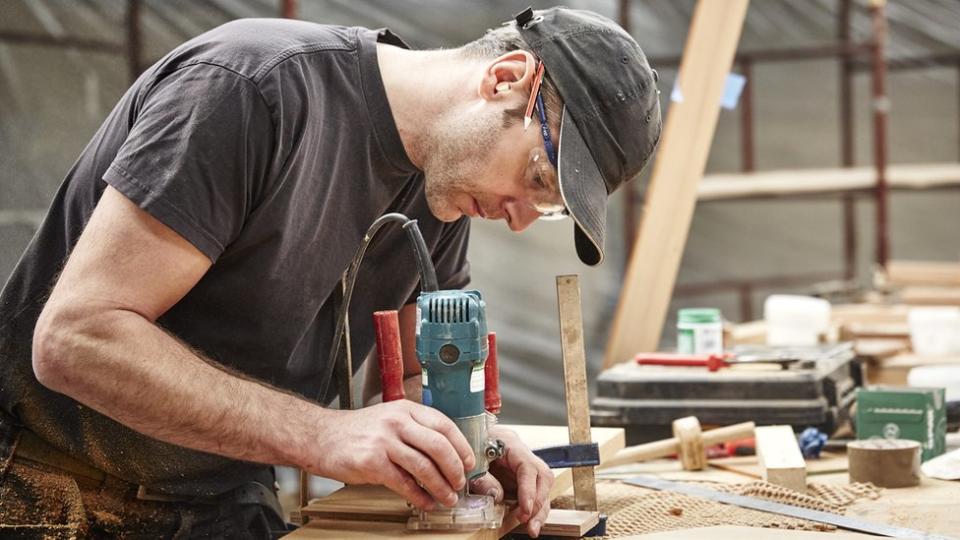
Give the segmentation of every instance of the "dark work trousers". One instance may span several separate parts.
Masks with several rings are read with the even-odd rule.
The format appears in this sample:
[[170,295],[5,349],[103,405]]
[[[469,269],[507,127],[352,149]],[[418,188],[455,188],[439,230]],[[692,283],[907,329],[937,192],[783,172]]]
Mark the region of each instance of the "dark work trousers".
[[47,458],[40,462],[25,456],[37,454],[35,449],[27,453],[27,447],[36,447],[38,440],[0,410],[0,539],[149,538],[231,538],[270,539],[279,537],[291,530],[282,517],[275,492],[259,484],[251,483],[216,497],[200,499],[170,501],[144,500],[143,490],[132,484],[88,468],[78,467],[68,461],[64,467],[52,466]]

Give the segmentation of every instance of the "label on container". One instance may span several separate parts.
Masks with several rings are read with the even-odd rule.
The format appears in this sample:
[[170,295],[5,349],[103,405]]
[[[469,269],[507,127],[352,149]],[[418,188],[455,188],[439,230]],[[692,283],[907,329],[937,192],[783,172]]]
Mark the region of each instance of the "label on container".
[[427,369],[423,368],[421,370],[422,382],[422,386],[427,388],[428,384],[428,373]]
[[481,367],[473,369],[471,374],[470,381],[470,392],[474,393],[479,392],[483,392],[485,388],[485,379],[484,370],[482,366]]
[[723,354],[723,348],[722,323],[678,323],[677,352],[684,354]]

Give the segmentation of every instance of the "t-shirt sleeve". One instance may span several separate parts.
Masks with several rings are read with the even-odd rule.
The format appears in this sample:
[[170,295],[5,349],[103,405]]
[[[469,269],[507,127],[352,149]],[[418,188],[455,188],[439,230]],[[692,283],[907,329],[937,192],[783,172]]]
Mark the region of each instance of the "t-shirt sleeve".
[[141,208],[172,229],[214,261],[238,235],[248,214],[264,189],[273,153],[275,135],[269,111],[254,83],[230,70],[210,64],[199,64],[179,69],[158,82],[143,100],[126,140],[102,178]]

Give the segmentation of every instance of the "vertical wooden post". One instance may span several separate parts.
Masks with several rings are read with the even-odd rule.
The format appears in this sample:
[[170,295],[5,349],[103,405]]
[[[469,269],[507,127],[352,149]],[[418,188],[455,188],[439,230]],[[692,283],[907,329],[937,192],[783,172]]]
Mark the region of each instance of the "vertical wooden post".
[[[585,350],[584,343],[579,281],[577,275],[565,275],[556,277],[560,330],[564,372],[565,397],[569,430],[569,440],[571,444],[590,443],[592,439],[590,424]],[[598,507],[594,469],[590,467],[576,467],[572,469],[575,509],[580,510],[597,511]]]
[[889,195],[886,176],[888,155],[887,140],[887,122],[890,103],[886,91],[886,74],[885,51],[886,37],[885,0],[871,0],[870,8],[873,21],[874,41],[872,55],[872,71],[874,147],[873,152],[876,171],[875,201],[876,209],[876,261],[879,266],[884,266],[889,258],[888,213],[888,203]]
[[[846,50],[842,53],[839,75],[841,146],[841,163],[843,167],[852,167],[855,163],[855,150],[852,79],[853,63],[849,49],[852,44],[850,33],[851,0],[839,0],[839,9],[837,37]],[[856,277],[856,260],[857,242],[856,219],[856,200],[852,193],[845,193],[842,198],[842,203],[844,266],[844,278],[850,281]]]
[[679,81],[684,101],[672,103],[669,108],[654,170],[648,189],[638,237],[631,255],[619,303],[611,330],[604,363],[605,368],[633,357],[638,352],[656,350],[675,283],[697,196],[697,187],[702,177],[719,115],[720,101],[726,78],[731,68],[749,0],[699,0],[694,12],[679,72]]

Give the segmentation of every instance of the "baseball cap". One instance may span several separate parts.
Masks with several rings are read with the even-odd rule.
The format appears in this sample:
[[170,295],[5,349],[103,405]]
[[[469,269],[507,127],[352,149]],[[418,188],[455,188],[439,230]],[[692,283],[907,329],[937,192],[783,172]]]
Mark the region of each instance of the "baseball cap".
[[545,10],[526,9],[514,17],[518,31],[533,53],[539,57],[564,102],[561,122],[558,155],[558,178],[564,203],[575,223],[574,241],[578,256],[585,264],[593,266],[603,262],[606,227],[606,202],[609,195],[640,172],[653,153],[659,140],[662,126],[658,93],[656,83],[658,78],[636,41],[616,23],[593,12],[558,7]]

